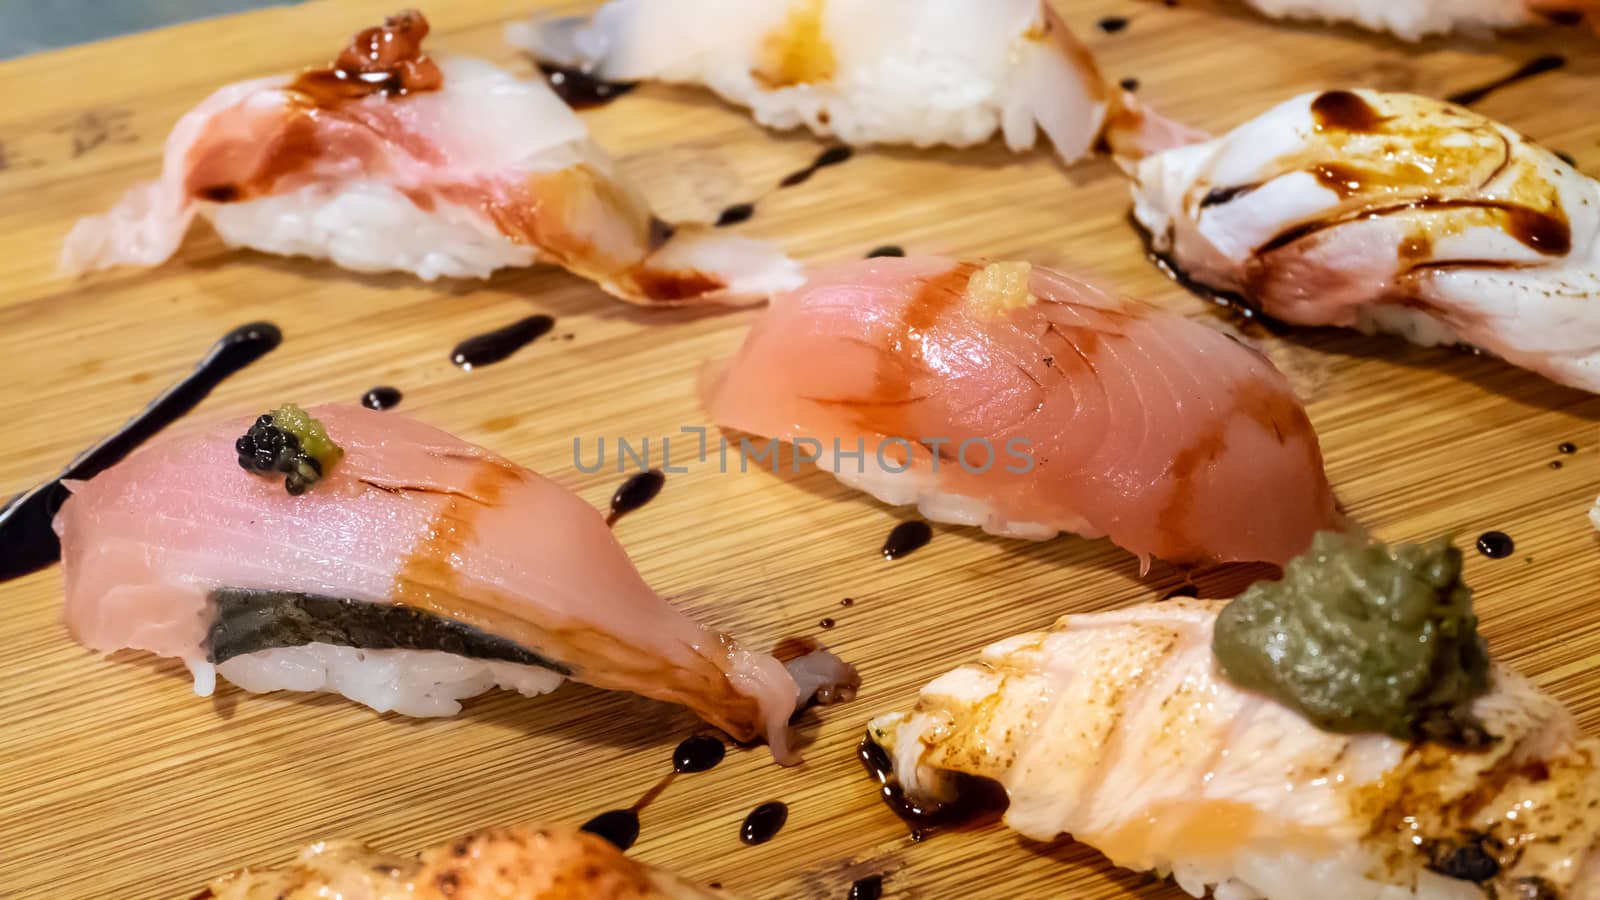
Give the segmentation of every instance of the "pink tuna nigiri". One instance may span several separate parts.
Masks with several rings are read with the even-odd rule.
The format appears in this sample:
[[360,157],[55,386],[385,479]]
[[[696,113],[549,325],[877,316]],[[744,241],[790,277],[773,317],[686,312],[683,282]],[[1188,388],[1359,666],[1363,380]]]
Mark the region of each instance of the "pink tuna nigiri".
[[554,689],[563,677],[684,705],[740,740],[766,736],[779,760],[790,761],[785,724],[801,701],[851,693],[855,673],[821,651],[786,667],[678,613],[646,585],[596,510],[552,481],[422,423],[357,407],[327,406],[311,410],[346,452],[321,480],[297,497],[282,482],[241,469],[234,441],[251,423],[238,420],[162,440],[86,482],[68,482],[72,494],[59,513],[68,628],[77,640],[95,650],[139,649],[183,660],[194,674],[197,693],[209,694],[216,671],[251,690],[333,690],[378,708],[418,715],[453,714],[459,699],[499,685],[531,695]]
[[613,171],[611,160],[589,137],[582,121],[540,80],[520,80],[481,59],[427,56],[420,46],[429,26],[419,12],[405,12],[359,34],[330,67],[236,83],[221,88],[180,120],[167,142],[161,179],[135,187],[110,213],[81,221],[69,235],[62,254],[62,268],[72,273],[121,265],[158,265],[174,255],[195,216],[208,219],[226,243],[271,253],[326,258],[356,271],[410,271],[421,277],[485,277],[497,269],[550,261],[591,280],[621,299],[648,305],[757,300],[800,281],[796,264],[765,244],[689,225],[674,229],[654,218],[644,198]]
[[858,261],[814,276],[804,287],[775,301],[735,355],[707,380],[703,402],[721,426],[797,442],[845,482],[892,504],[916,503],[928,519],[971,525],[1002,535],[1046,540],[1061,531],[1110,539],[1136,554],[1185,563],[1209,561],[1285,561],[1308,547],[1314,532],[1339,523],[1312,424],[1286,381],[1263,356],[1201,324],[1105,293],[1060,273],[1015,262],[983,266],[936,257]]

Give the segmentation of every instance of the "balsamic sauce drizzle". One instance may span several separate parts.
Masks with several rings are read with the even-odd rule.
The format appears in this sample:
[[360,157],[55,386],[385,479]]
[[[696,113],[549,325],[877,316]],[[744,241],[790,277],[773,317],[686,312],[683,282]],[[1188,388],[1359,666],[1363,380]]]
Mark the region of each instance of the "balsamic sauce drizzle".
[[1509,557],[1514,551],[1515,547],[1513,539],[1503,531],[1493,530],[1484,533],[1477,538],[1476,545],[1478,551],[1485,556],[1492,559],[1499,559]]
[[640,508],[657,496],[662,488],[666,476],[659,470],[651,469],[633,475],[620,486],[611,498],[609,513],[606,518],[606,525],[611,526],[624,515]]
[[679,744],[673,753],[673,770],[669,772],[630,807],[605,811],[585,822],[579,829],[603,838],[621,850],[626,851],[636,842],[640,832],[639,813],[660,796],[678,775],[703,772],[715,767],[725,756],[725,746],[719,738],[711,735],[694,735]]
[[237,327],[215,343],[189,376],[166,390],[118,430],[78,456],[54,479],[16,496],[0,510],[0,581],[12,579],[47,566],[60,558],[60,545],[51,521],[69,494],[61,481],[71,479],[89,479],[115,464],[167,426],[189,412],[225,379],[264,356],[282,342],[282,332],[272,323],[256,322]]
[[587,109],[604,105],[631,91],[637,86],[637,82],[606,81],[578,68],[540,62],[537,66],[545,76],[550,88],[572,109]]
[[628,850],[637,840],[640,828],[638,814],[634,808],[610,810],[597,815],[580,826],[579,830],[597,835],[623,851]]
[[885,804],[912,829],[911,840],[920,841],[932,830],[983,824],[998,818],[1009,806],[1009,798],[1002,786],[995,780],[956,773],[955,799],[946,803],[937,801],[919,801],[907,796],[893,771],[893,763],[887,752],[867,735],[858,746],[858,759],[871,777],[880,785],[880,795]]
[[715,227],[723,227],[744,222],[753,216],[755,209],[752,203],[745,202],[731,205],[722,210],[714,224]]
[[887,560],[894,560],[908,555],[928,543],[932,536],[932,529],[927,523],[919,520],[914,520],[901,523],[891,530],[881,549],[882,556]]
[[725,757],[726,748],[722,740],[716,736],[703,734],[689,737],[680,743],[674,751],[673,760],[674,772],[681,774],[697,773],[707,771],[720,763]]
[[1129,24],[1129,20],[1125,17],[1119,16],[1109,16],[1101,19],[1097,22],[1097,26],[1103,33],[1110,34],[1114,34],[1125,30]]
[[361,404],[366,408],[380,411],[391,409],[401,401],[403,395],[398,389],[388,386],[376,386],[367,391],[361,398]]
[[837,145],[825,149],[807,166],[784,177],[779,183],[780,188],[792,187],[803,183],[811,178],[820,169],[840,164],[850,159],[853,155],[853,148],[843,145]]
[[[787,175],[778,182],[778,189],[796,186],[809,180],[820,169],[841,164],[853,156],[854,151],[850,146],[836,145],[824,149],[809,165]],[[715,227],[724,227],[748,221],[755,213],[755,202],[743,202],[730,205],[723,209],[714,223]]]
[[1566,58],[1555,54],[1538,56],[1510,74],[1477,87],[1458,92],[1445,97],[1449,102],[1464,106],[1468,106],[1481,101],[1496,91],[1536,76],[1563,68],[1567,62]]
[[758,845],[771,840],[783,827],[787,820],[788,808],[785,803],[778,801],[771,801],[759,805],[748,814],[741,827],[740,840],[747,845]]
[[903,257],[906,255],[904,249],[897,245],[884,245],[873,249],[866,254],[866,258],[893,257]]
[[870,875],[854,881],[847,896],[848,900],[881,900],[883,888],[883,875]]
[[488,365],[504,360],[526,345],[541,337],[552,329],[555,321],[551,316],[539,314],[527,317],[509,325],[462,341],[451,352],[451,362],[465,370]]

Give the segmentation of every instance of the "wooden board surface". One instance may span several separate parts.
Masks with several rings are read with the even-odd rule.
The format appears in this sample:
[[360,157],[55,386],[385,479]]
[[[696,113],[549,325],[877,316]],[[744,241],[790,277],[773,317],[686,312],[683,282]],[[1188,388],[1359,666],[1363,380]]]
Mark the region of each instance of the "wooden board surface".
[[[283,347],[218,390],[194,415],[240,414],[280,401],[352,401],[379,382],[404,390],[403,410],[553,476],[602,505],[623,476],[575,471],[572,438],[664,436],[704,422],[691,392],[700,361],[730,352],[755,313],[639,312],[552,268],[507,273],[481,284],[352,275],[323,265],[230,251],[198,231],[170,265],[65,282],[53,271],[60,240],[77,217],[108,207],[128,185],[157,172],[163,137],[179,115],[220,83],[326,60],[354,30],[391,11],[383,2],[328,0],[150,33],[0,64],[0,357],[0,493],[36,484],[183,375],[216,337],[243,321],[272,319],[287,335]],[[71,643],[60,622],[61,574],[53,568],[0,587],[0,896],[181,897],[221,869],[285,860],[306,841],[341,835],[409,851],[480,826],[534,820],[574,822],[636,800],[669,768],[671,748],[698,725],[685,711],[573,685],[538,701],[499,693],[472,701],[459,719],[418,721],[378,715],[332,696],[253,695],[222,685],[213,701],[194,698],[181,665],[130,652],[102,660]],[[1174,587],[1182,575],[1161,564],[1141,579],[1134,559],[1101,541],[1011,542],[941,526],[929,547],[892,564],[877,557],[885,533],[905,515],[851,493],[820,472],[720,474],[712,464],[669,477],[663,495],[617,528],[648,580],[690,613],[764,648],[837,619],[825,640],[860,667],[866,683],[857,702],[806,718],[806,764],[782,770],[762,750],[738,751],[711,773],[679,778],[645,813],[636,855],[752,897],[843,897],[854,877],[882,872],[891,898],[1174,895],[1070,842],[1030,844],[997,827],[913,843],[858,769],[852,752],[868,717],[907,705],[918,686],[997,637],[1044,626],[1061,613],[1126,605]],[[1308,402],[1338,495],[1354,516],[1386,540],[1505,529],[1518,544],[1512,559],[1467,559],[1493,650],[1573,707],[1588,731],[1599,727],[1600,546],[1583,513],[1600,487],[1600,400],[1487,359],[1336,332],[1307,332],[1266,346]],[[766,133],[698,90],[647,87],[585,117],[670,219],[708,218],[728,203],[761,198],[743,233],[773,238],[807,262],[858,257],[874,245],[1055,263],[1152,302],[1208,319],[1212,313],[1149,267],[1126,220],[1126,184],[1104,161],[1063,169],[1048,152],[875,150],[820,173],[802,187],[772,192],[777,179],[810,161],[820,145],[807,135]],[[1348,31],[1278,26],[1202,1],[1072,0],[1060,6],[1116,78],[1139,77],[1142,97],[1180,118],[1220,130],[1302,89],[1364,85],[1442,94],[1491,80],[1541,52],[1568,50],[1572,65],[1493,95],[1479,106],[1600,173],[1600,44],[1569,29],[1488,42],[1405,44]],[[435,49],[475,54],[529,71],[501,42],[502,23],[528,11],[528,1],[486,0],[431,8]],[[455,341],[537,311],[560,319],[553,337],[495,366],[463,373],[446,358]],[[746,811],[772,798],[790,804],[789,826],[770,844],[748,849],[737,838]],[[1236,592],[1255,571],[1200,573],[1206,596]],[[1132,20],[1125,32],[1104,35],[1093,24],[1111,13]]]

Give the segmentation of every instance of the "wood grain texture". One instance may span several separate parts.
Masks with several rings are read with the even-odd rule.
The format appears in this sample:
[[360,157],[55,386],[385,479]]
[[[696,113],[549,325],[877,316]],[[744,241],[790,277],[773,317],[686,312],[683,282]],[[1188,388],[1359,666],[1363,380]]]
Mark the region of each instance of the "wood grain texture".
[[[393,10],[375,0],[328,0],[159,31],[0,64],[0,422],[6,422],[0,493],[38,483],[176,379],[229,327],[257,318],[282,325],[284,346],[216,391],[196,417],[253,411],[281,401],[353,401],[375,383],[403,389],[402,410],[554,476],[600,506],[624,476],[574,470],[572,439],[661,437],[704,422],[692,392],[701,361],[730,352],[755,313],[652,313],[627,307],[553,268],[511,272],[480,284],[352,275],[324,265],[229,250],[199,231],[170,265],[67,282],[53,271],[60,240],[77,217],[108,207],[128,185],[157,173],[163,137],[179,115],[220,83],[326,60],[354,30]],[[181,665],[129,652],[102,660],[71,643],[60,622],[61,575],[54,568],[0,587],[0,896],[183,897],[213,873],[248,863],[278,863],[317,837],[354,837],[406,852],[480,826],[538,819],[572,822],[636,800],[669,768],[671,748],[698,725],[682,710],[571,685],[538,701],[497,692],[450,721],[405,721],[326,696],[251,695],[224,685],[212,701],[193,697]],[[902,516],[813,472],[725,474],[698,464],[617,528],[648,580],[687,611],[762,648],[790,635],[820,635],[861,669],[866,684],[857,702],[806,717],[806,764],[781,770],[763,749],[736,751],[715,771],[679,778],[645,813],[636,855],[752,897],[842,897],[854,877],[883,871],[891,898],[1176,895],[1067,841],[1034,845],[996,827],[912,843],[858,770],[852,751],[868,717],[907,705],[920,685],[1004,635],[1044,626],[1061,613],[1115,607],[1170,590],[1182,575],[1161,565],[1141,579],[1134,559],[1101,541],[1009,542],[941,526],[929,547],[891,564],[876,555],[885,534]],[[1309,331],[1263,344],[1306,398],[1341,502],[1380,538],[1400,540],[1505,529],[1518,543],[1510,560],[1467,559],[1494,652],[1572,706],[1590,732],[1600,727],[1600,606],[1588,596],[1600,579],[1600,546],[1583,513],[1600,487],[1600,400],[1484,358],[1329,331]],[[649,86],[585,117],[669,218],[708,219],[729,202],[760,200],[743,233],[776,239],[807,262],[858,257],[874,245],[1054,263],[1151,302],[1209,319],[1213,313],[1151,269],[1126,221],[1126,184],[1104,161],[1063,169],[1048,152],[875,150],[782,192],[775,182],[813,157],[819,144],[807,135],[766,133],[704,92]],[[1538,53],[1569,49],[1573,65],[1493,95],[1479,107],[1600,172],[1600,45],[1572,30],[1411,46],[1350,31],[1277,26],[1218,3],[1062,0],[1061,9],[1117,78],[1137,76],[1145,100],[1204,127],[1225,128],[1296,92],[1324,86],[1373,86],[1445,94],[1502,75]],[[431,8],[435,48],[480,55],[529,71],[500,41],[503,22],[530,11],[528,0],[483,0]],[[454,341],[537,311],[560,319],[553,335],[498,365],[463,373],[446,358]],[[746,849],[737,839],[744,813],[770,798],[790,803],[789,826],[770,844]],[[1205,595],[1229,595],[1257,571],[1200,572]],[[1111,13],[1132,21],[1114,36],[1093,27]],[[1552,471],[1561,441],[1581,448]]]

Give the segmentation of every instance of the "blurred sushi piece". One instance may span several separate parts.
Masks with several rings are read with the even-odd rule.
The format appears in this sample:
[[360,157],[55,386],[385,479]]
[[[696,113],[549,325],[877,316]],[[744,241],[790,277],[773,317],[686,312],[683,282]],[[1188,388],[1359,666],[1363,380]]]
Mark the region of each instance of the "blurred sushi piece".
[[1512,28],[1556,22],[1577,23],[1585,19],[1600,23],[1600,4],[1593,0],[1246,0],[1252,7],[1273,18],[1353,24],[1375,31],[1386,31],[1408,40],[1455,31],[1472,32]]
[[1283,322],[1394,333],[1420,344],[1468,344],[1569,386],[1600,392],[1600,183],[1516,131],[1460,106],[1415,95],[1358,90],[1333,90],[1297,96],[1214,140],[1179,147],[1145,158],[1134,171],[1135,217],[1172,267],[1203,286],[1237,295],[1244,304]]
[[1036,0],[612,0],[590,18],[535,20],[510,26],[507,39],[541,61],[575,68],[610,81],[654,80],[705,85],[727,101],[750,109],[757,122],[778,130],[799,127],[855,145],[889,144],[973,146],[999,133],[1012,151],[1029,149],[1042,129],[1064,162],[1087,156],[1102,138],[1129,146],[1146,139],[1145,123],[1155,115],[1105,83],[1089,50],[1075,37],[1047,2]]
[[1179,563],[1256,560],[1281,564],[1308,547],[1315,531],[1339,525],[1316,434],[1288,382],[1262,355],[1202,324],[1106,293],[1064,274],[1022,262],[972,263],[927,257],[869,259],[817,272],[803,288],[774,300],[731,359],[717,366],[705,381],[702,402],[721,427],[785,440],[844,482],[892,505],[915,504],[929,520],[979,526],[997,535],[1043,540],[1064,532],[1109,539],[1147,561],[1152,556]]
[[167,141],[162,177],[134,188],[109,213],[79,221],[66,240],[60,263],[69,274],[122,265],[156,266],[174,255],[195,217],[207,220],[227,244],[276,254],[326,259],[355,272],[406,271],[428,280],[441,277],[482,278],[501,268],[554,262],[622,299],[646,305],[757,301],[798,281],[798,266],[768,245],[690,225],[672,227],[654,217],[642,194],[620,177],[577,116],[539,79],[521,80],[483,60],[424,53],[428,24],[420,12],[406,11],[360,34],[325,68],[231,84],[218,90],[180,120]]
[[351,841],[322,841],[303,849],[293,864],[279,868],[247,868],[212,880],[194,900],[293,900],[330,897],[345,900],[574,900],[714,900],[732,895],[693,884],[670,872],[630,859],[600,837],[560,826],[526,825],[484,830],[427,850],[418,857],[385,853]]
[[322,406],[308,412],[344,450],[337,461],[312,466],[320,477],[300,492],[279,475],[311,461],[272,466],[284,444],[267,442],[261,420],[221,423],[155,442],[87,482],[67,482],[71,492],[55,522],[62,542],[68,631],[93,651],[136,649],[182,660],[193,674],[197,694],[211,694],[216,674],[251,691],[291,690],[336,692],[376,709],[416,716],[454,715],[461,700],[498,686],[531,696],[551,691],[565,678],[684,705],[739,740],[767,738],[777,759],[790,762],[787,721],[802,703],[847,698],[855,688],[855,672],[822,650],[784,665],[682,615],[646,585],[598,511],[550,480],[420,422],[355,406]]

